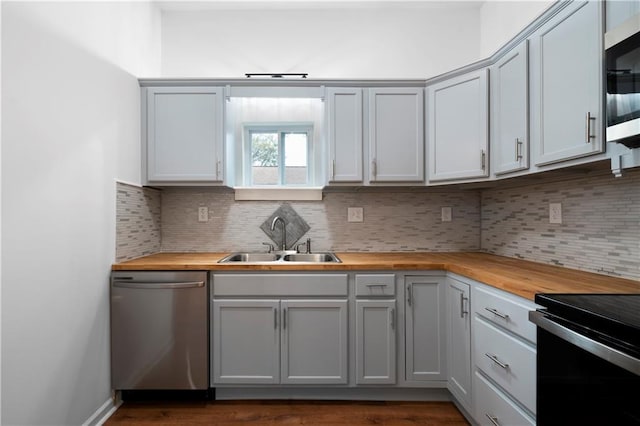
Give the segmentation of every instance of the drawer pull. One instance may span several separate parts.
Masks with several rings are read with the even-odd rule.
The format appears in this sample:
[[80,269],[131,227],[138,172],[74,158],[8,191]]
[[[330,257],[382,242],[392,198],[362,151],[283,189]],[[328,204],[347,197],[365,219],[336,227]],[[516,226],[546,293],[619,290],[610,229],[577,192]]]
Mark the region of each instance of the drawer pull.
[[497,417],[491,415],[487,413],[485,415],[494,426],[500,426],[499,422],[498,421]]
[[485,307],[485,310],[505,320],[508,320],[510,315],[502,313],[498,311],[494,308]]
[[377,287],[386,287],[386,284],[380,283],[382,284],[366,284],[366,287],[372,288]]
[[278,327],[278,311],[275,307],[273,310],[274,314],[274,328],[277,329]]
[[509,364],[504,363],[499,360],[496,355],[485,353],[486,356],[496,364],[500,367],[506,370],[510,369],[509,368]]

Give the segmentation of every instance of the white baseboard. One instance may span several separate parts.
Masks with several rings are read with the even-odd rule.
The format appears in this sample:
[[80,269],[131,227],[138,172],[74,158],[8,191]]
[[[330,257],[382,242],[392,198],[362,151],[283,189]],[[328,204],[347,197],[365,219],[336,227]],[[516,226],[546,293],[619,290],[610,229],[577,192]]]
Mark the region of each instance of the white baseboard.
[[93,415],[86,420],[82,425],[85,426],[99,426],[103,425],[110,416],[119,408],[122,403],[121,398],[117,397],[116,399],[117,403],[115,405],[112,398],[110,398],[100,407],[95,411]]

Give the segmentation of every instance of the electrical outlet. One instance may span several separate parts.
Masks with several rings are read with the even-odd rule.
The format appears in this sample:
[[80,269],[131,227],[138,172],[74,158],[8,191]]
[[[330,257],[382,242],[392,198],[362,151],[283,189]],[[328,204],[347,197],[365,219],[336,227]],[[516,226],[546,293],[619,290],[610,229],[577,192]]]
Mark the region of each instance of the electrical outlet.
[[549,206],[549,223],[554,224],[562,224],[562,214],[561,203],[550,203]]
[[348,213],[347,218],[348,222],[363,222],[363,208],[361,207],[349,207],[348,209]]
[[451,222],[452,220],[452,208],[450,207],[442,207],[441,210],[441,221],[444,222]]
[[209,218],[209,216],[208,207],[199,207],[198,210],[198,221],[201,222],[208,222]]

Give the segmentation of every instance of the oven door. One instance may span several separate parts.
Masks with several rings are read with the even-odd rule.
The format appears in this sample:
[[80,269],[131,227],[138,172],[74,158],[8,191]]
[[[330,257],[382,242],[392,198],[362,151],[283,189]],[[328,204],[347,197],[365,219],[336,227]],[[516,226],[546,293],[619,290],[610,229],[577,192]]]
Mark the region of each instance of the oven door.
[[606,34],[607,43],[606,58],[607,92],[606,97],[607,107],[607,141],[621,143],[631,148],[640,147],[640,16],[636,19],[631,19],[620,27]]
[[529,319],[537,325],[537,424],[542,426],[551,425],[640,425],[640,407],[638,396],[640,385],[640,359],[619,350],[589,336],[590,331],[579,326],[550,315],[543,310],[530,312]]

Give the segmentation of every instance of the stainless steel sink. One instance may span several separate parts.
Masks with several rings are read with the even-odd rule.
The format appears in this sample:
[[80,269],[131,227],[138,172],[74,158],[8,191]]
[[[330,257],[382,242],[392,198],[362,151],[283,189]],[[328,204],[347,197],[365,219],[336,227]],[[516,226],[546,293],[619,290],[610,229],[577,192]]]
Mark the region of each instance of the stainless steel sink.
[[289,254],[284,256],[283,260],[289,262],[299,262],[322,263],[328,262],[335,263],[341,263],[340,259],[333,253],[324,252],[322,253],[300,254]]
[[237,252],[229,255],[219,260],[218,263],[341,263],[341,261],[335,254],[330,252],[310,253],[290,253],[285,252],[281,253],[259,253]]
[[282,256],[277,254],[271,253],[244,253],[240,252],[238,253],[233,253],[229,255],[218,261],[218,263],[230,263],[239,262],[246,263],[269,262],[274,262],[280,260]]

